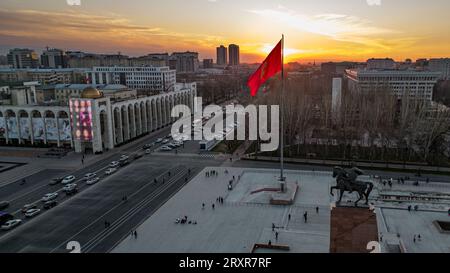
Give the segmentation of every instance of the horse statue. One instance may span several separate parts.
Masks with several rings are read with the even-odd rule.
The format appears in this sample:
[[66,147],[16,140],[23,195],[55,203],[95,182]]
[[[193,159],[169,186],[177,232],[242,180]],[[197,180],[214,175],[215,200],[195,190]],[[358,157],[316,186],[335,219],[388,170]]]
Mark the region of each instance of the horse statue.
[[361,200],[364,196],[366,200],[365,204],[368,205],[369,201],[368,200],[370,194],[373,189],[373,183],[369,182],[364,182],[356,180],[358,176],[364,174],[361,170],[355,167],[348,171],[340,167],[334,167],[333,172],[333,178],[336,178],[337,185],[330,188],[330,194],[334,197],[333,190],[340,190],[340,196],[337,202],[338,204],[341,202],[344,192],[347,191],[351,193],[355,190],[359,195],[359,199],[355,203],[355,207],[357,207],[360,200]]

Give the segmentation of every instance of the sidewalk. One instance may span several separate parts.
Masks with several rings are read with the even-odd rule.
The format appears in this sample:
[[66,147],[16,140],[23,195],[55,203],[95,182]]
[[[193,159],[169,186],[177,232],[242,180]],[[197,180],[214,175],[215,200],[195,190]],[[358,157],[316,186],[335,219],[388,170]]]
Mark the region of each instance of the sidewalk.
[[[374,168],[384,169],[403,170],[413,172],[417,172],[417,170],[425,171],[438,172],[446,172],[450,173],[450,167],[441,167],[422,165],[395,164],[393,163],[377,163],[361,162],[355,161],[355,165],[359,167]],[[292,158],[285,158],[284,161],[286,163],[311,164],[312,165],[327,165],[336,166],[349,165],[351,161],[325,160],[308,159]],[[248,155],[240,159],[247,160],[272,161],[279,162],[279,157],[257,156],[251,156]]]

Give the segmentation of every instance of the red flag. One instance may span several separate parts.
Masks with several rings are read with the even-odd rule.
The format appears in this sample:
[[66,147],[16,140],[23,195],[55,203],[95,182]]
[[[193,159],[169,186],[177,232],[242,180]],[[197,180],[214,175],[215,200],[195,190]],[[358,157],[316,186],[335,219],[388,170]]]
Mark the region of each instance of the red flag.
[[261,85],[278,72],[282,70],[282,39],[272,51],[257,70],[249,79],[246,85],[250,88],[251,96],[256,96],[257,92]]

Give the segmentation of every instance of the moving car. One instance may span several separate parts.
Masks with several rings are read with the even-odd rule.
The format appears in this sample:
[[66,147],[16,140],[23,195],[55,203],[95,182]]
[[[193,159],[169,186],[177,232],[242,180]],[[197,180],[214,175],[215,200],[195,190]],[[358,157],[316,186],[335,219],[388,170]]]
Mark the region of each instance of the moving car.
[[33,217],[41,212],[41,210],[39,209],[32,209],[28,210],[25,214],[25,216],[29,218]]
[[74,194],[78,192],[77,184],[70,184],[66,185],[63,189],[63,191],[67,194],[65,195],[70,195]]
[[15,219],[14,218],[11,214],[4,212],[0,211],[0,225],[2,225],[6,223],[7,221]]
[[52,185],[56,185],[60,183],[61,183],[64,178],[55,178],[51,180],[49,184],[49,185],[54,186]]
[[96,178],[96,174],[94,173],[89,173],[85,174],[85,175],[83,179],[85,180],[85,181],[93,179],[95,176]]
[[56,193],[49,193],[45,195],[44,196],[41,200],[43,202],[45,202],[53,200],[57,198],[58,197],[58,193],[54,192]]
[[163,146],[159,149],[162,151],[170,151],[173,149],[167,146]]
[[88,180],[87,180],[86,184],[88,185],[92,185],[98,182],[99,180],[99,178],[98,177],[94,177],[92,178]]
[[148,149],[154,146],[154,144],[145,144],[143,147],[144,150]]
[[0,204],[0,210],[3,210],[9,207],[10,203],[6,201],[1,201]]
[[23,212],[21,213],[25,213],[29,210],[32,209],[36,209],[37,207],[37,205],[35,204],[28,204],[24,205],[24,206],[21,211]]
[[58,203],[57,201],[53,200],[54,201],[49,201],[45,202],[43,208],[48,210],[49,209],[50,209],[56,206]]
[[109,166],[109,167],[114,168],[118,167],[120,164],[118,161],[114,161],[110,163]]
[[71,175],[67,176],[60,182],[65,185],[66,184],[72,183],[76,179],[74,175]]
[[108,168],[105,172],[106,175],[110,175],[116,172],[118,170],[115,168]]
[[21,224],[22,220],[18,219],[12,219],[14,220],[10,220],[6,222],[6,223],[1,226],[1,230],[10,230],[17,226]]

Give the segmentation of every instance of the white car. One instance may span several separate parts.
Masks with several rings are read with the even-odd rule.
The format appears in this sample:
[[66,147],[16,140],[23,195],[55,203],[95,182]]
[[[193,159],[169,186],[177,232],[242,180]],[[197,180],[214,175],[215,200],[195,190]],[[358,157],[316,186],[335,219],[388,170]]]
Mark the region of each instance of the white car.
[[5,223],[5,224],[1,226],[1,230],[10,230],[19,225],[22,223],[22,220],[18,219],[12,219],[14,220],[10,220]]
[[85,175],[83,179],[86,181],[94,178],[95,176],[96,178],[96,174],[94,173],[89,173],[85,174]]
[[110,163],[109,166],[109,167],[114,168],[118,167],[120,164],[118,161],[114,161]]
[[105,172],[106,175],[110,175],[116,172],[118,170],[115,168],[108,168]]
[[170,151],[173,149],[167,146],[163,146],[159,149],[162,151]]
[[96,183],[100,180],[98,177],[94,177],[86,181],[87,186],[88,185],[92,185]]
[[169,139],[164,139],[162,142],[162,144],[165,144],[169,142]]
[[162,138],[158,138],[155,142],[156,143],[160,143],[164,140]]
[[29,218],[33,217],[41,212],[41,210],[39,209],[30,209],[32,210],[28,210],[25,214],[25,216]]
[[67,185],[63,187],[63,191],[66,192],[71,191],[76,188],[77,188],[77,184],[67,184]]
[[148,149],[144,152],[147,154],[151,154],[151,149]]
[[65,185],[66,184],[73,183],[71,182],[75,181],[76,177],[74,175],[70,175],[66,177],[60,182]]
[[57,198],[58,197],[58,193],[49,193],[45,195],[44,196],[41,200],[43,202],[45,202],[53,200]]

